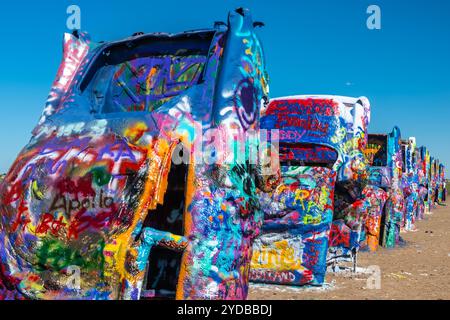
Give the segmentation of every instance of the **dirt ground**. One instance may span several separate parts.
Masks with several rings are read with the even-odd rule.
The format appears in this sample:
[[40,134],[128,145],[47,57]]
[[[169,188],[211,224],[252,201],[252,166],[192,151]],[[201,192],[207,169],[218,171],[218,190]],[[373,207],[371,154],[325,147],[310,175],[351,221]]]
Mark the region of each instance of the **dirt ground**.
[[[393,299],[439,299],[450,300],[450,204],[444,207],[440,206],[430,215],[426,215],[425,219],[417,223],[418,231],[400,234],[406,242],[404,247],[389,249],[381,248],[375,253],[361,252],[358,256],[358,267],[360,272],[352,274],[335,274],[328,272],[326,278],[326,285],[322,288],[277,286],[254,284],[250,286],[249,299],[256,300],[274,299],[295,300],[324,300],[334,299],[338,300],[355,299],[359,300],[376,299],[380,300]],[[374,277],[365,271],[370,266],[379,266],[381,276],[378,288]],[[375,270],[376,267],[371,267],[367,270]],[[368,281],[369,277],[373,281]]]

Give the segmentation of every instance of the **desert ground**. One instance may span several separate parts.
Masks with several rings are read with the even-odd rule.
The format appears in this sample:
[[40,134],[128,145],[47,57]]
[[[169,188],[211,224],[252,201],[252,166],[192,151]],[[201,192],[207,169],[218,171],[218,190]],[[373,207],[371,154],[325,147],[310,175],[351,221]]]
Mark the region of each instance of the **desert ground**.
[[[295,287],[254,284],[250,286],[249,300],[276,300],[280,299],[287,300],[344,300],[348,299],[367,300],[441,299],[450,301],[450,204],[447,206],[438,206],[430,215],[426,215],[425,219],[417,222],[418,231],[414,232],[402,233],[402,237],[406,242],[404,246],[391,249],[380,248],[376,253],[362,252],[358,254],[358,269],[356,273],[343,273],[335,274],[328,272],[325,285],[321,288],[305,287]],[[378,266],[381,273],[380,282],[375,280],[368,270],[377,270],[371,266]]]

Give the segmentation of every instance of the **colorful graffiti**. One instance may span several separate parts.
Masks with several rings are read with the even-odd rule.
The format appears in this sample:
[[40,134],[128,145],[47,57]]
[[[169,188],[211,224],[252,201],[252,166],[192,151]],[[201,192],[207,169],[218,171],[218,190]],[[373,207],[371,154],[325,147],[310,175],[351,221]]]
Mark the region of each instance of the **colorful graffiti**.
[[388,198],[388,193],[383,189],[377,186],[369,185],[364,189],[363,193],[367,202],[370,202],[365,206],[368,208],[368,212],[365,224],[361,234],[359,244],[363,250],[364,249],[368,248],[371,252],[375,252],[378,248],[380,242],[381,232],[381,222],[383,218],[383,214],[386,202]]
[[430,199],[431,209],[435,209],[437,205],[437,201],[438,199],[437,195],[438,183],[438,172],[439,160],[433,157],[431,159],[430,180],[430,189],[429,193],[430,195]]
[[308,284],[321,285],[325,277],[329,236],[333,214],[334,186],[338,168],[342,165],[343,145],[340,135],[345,131],[341,119],[341,102],[328,97],[312,96],[297,96],[273,99],[261,119],[261,128],[275,132],[279,141],[280,163],[282,180],[274,192],[260,192],[261,209],[264,214],[264,222],[261,235],[254,242],[250,279],[255,282],[297,285]]
[[418,189],[418,199],[416,215],[416,220],[420,220],[424,219],[425,211],[425,205],[427,193],[426,167],[426,148],[422,146],[422,147],[418,148],[415,154],[416,163],[415,170],[417,175]]
[[442,202],[446,202],[447,196],[447,183],[448,181],[446,179],[446,169],[445,165],[442,165],[441,177],[441,181],[443,190],[442,195]]
[[416,223],[416,214],[418,210],[419,194],[419,180],[417,167],[416,146],[415,137],[411,137],[406,141],[402,141],[403,172],[402,179],[402,186],[405,202],[403,223],[402,227],[407,231],[416,231],[415,221]]
[[360,243],[365,242],[366,224],[370,212],[371,220],[375,211],[380,211],[382,206],[375,196],[383,191],[376,191],[374,186],[368,188],[367,181],[367,161],[363,152],[367,147],[367,132],[370,119],[370,104],[367,98],[363,97],[357,98],[337,97],[342,103],[343,108],[341,112],[344,123],[346,129],[342,139],[344,146],[344,159],[343,164],[338,173],[335,194],[335,206],[332,230],[330,236],[330,247],[328,257],[328,264],[332,266],[332,270],[336,271],[340,270],[339,262],[356,261],[356,255],[360,248]]
[[[368,147],[365,151],[365,155],[369,162],[369,184],[380,188],[386,192],[386,196],[384,208],[382,208],[381,216],[380,235],[380,244],[385,247],[391,248],[400,243],[400,232],[404,211],[404,200],[401,185],[403,162],[400,142],[401,134],[398,127],[394,127],[390,134],[369,134],[368,139]],[[374,250],[377,247],[373,246]]]
[[425,214],[428,214],[430,211],[429,196],[428,192],[429,186],[429,181],[430,159],[430,154],[428,149],[424,145],[420,149],[420,165],[419,169],[420,197],[420,201],[421,211],[423,208],[423,212],[420,217],[423,219]]
[[445,174],[445,166],[442,164],[439,165],[438,180],[438,185],[437,189],[438,189],[437,193],[438,193],[437,199],[437,203],[440,204],[442,204],[445,200],[446,187]]

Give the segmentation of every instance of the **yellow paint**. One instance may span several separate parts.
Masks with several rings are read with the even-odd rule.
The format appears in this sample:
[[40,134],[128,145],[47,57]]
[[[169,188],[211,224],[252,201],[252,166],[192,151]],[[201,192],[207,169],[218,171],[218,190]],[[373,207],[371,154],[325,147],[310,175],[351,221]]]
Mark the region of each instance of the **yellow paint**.
[[150,95],[150,91],[154,86],[154,85],[151,80],[155,77],[154,76],[158,70],[158,69],[155,65],[150,71],[146,79],[146,95]]
[[[185,209],[183,217],[184,225],[184,236],[189,237],[189,233],[192,228],[192,217],[188,209],[190,207],[194,193],[195,183],[195,165],[194,161],[190,161],[188,172],[186,187],[185,204]],[[187,268],[188,262],[186,254],[184,252],[182,259],[179,274],[176,291],[176,299],[180,300],[184,299],[183,293],[184,293],[184,280],[187,275]],[[191,157],[192,160],[195,157]]]
[[138,138],[140,138],[144,132],[148,130],[148,129],[147,125],[143,122],[139,122],[131,126],[124,130],[124,135],[130,142],[134,143],[137,142]]
[[301,205],[304,211],[305,209],[304,200],[306,200],[310,195],[310,191],[308,190],[297,189],[295,193],[294,205],[298,202],[296,201],[300,201]]
[[294,248],[289,246],[288,241],[284,239],[273,243],[271,247],[264,246],[260,249],[255,249],[252,258],[251,264],[251,268],[257,268],[262,269],[266,268],[275,269],[279,271],[293,270],[297,270],[302,268],[301,263],[301,254],[296,257]]
[[313,207],[315,207],[319,208],[317,204],[315,202],[311,201],[309,201],[308,205],[307,212],[310,212]]
[[368,144],[367,148],[363,151],[366,156],[367,157],[371,157],[377,153],[381,148],[383,146],[376,144]]
[[319,215],[315,217],[309,214],[306,214],[303,219],[303,223],[306,224],[318,224],[322,222],[322,217]]
[[38,187],[37,182],[36,180],[33,180],[32,185],[32,189],[33,193],[36,197],[38,200],[42,200],[44,198],[44,194],[40,191]]
[[335,136],[332,137],[331,140],[334,143],[338,143],[342,141],[345,137],[347,132],[345,127],[343,127],[337,131]]
[[322,186],[321,189],[321,193],[319,199],[319,209],[323,211],[327,204],[329,199],[329,190],[326,186]]
[[147,159],[150,159],[148,173],[148,177],[144,187],[144,190],[140,199],[138,207],[134,214],[133,221],[130,227],[127,231],[116,238],[116,245],[114,248],[114,259],[107,259],[110,263],[115,261],[116,271],[120,274],[121,280],[125,279],[134,285],[143,280],[144,273],[140,273],[136,275],[132,275],[124,268],[129,247],[133,247],[130,244],[133,240],[132,234],[140,222],[142,222],[146,216],[148,211],[156,208],[157,204],[162,204],[167,185],[167,181],[173,149],[175,148],[175,144],[170,145],[166,140],[160,139],[156,143],[154,148],[149,148],[147,154]]

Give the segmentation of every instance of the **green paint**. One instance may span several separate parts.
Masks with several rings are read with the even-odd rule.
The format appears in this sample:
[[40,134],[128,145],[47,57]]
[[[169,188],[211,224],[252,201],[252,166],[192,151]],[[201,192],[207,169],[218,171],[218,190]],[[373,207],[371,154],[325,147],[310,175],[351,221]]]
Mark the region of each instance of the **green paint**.
[[107,184],[108,184],[111,179],[111,176],[105,167],[95,167],[89,171],[91,173],[93,178],[93,182],[98,186],[101,187]]
[[36,269],[40,271],[53,270],[58,272],[70,266],[78,266],[84,271],[93,271],[91,270],[99,271],[100,276],[102,277],[105,263],[103,252],[105,245],[104,240],[100,240],[94,249],[83,255],[79,250],[75,250],[69,245],[57,239],[50,239],[46,238],[43,242],[42,246],[38,249],[37,255],[37,265]]

